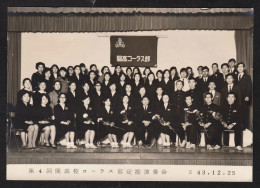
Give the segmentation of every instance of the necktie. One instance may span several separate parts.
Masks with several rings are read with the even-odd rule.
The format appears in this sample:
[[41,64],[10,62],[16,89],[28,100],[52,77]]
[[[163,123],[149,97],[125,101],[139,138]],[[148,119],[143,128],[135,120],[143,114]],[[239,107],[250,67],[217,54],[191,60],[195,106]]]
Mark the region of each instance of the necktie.
[[241,73],[239,76],[239,80],[238,78],[239,82],[241,78]]
[[231,86],[229,86],[229,92],[231,92]]

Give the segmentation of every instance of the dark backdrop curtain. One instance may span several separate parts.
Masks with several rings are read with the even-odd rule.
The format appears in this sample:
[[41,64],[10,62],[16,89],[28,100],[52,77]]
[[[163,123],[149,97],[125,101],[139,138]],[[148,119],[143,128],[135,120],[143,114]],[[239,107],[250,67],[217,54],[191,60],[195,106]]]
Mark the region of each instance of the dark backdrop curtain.
[[[235,36],[236,50],[237,56],[236,58],[237,62],[244,62],[246,67],[246,72],[250,75],[252,80],[253,80],[253,31],[252,29],[250,30],[236,30],[235,32]],[[252,105],[249,109],[249,127],[252,131],[253,125],[253,107]]]
[[164,30],[187,30],[185,29],[194,30],[233,30],[250,29],[253,25],[253,15],[225,15],[203,14],[196,15],[190,14],[133,14],[76,14],[25,14],[20,15],[8,15],[8,31],[33,32],[116,32],[141,31]]
[[12,109],[12,104],[13,106],[16,104],[17,98],[17,93],[20,88],[21,78],[21,33],[19,32],[8,32],[7,37],[7,49],[8,47],[7,56],[7,104],[9,109]]

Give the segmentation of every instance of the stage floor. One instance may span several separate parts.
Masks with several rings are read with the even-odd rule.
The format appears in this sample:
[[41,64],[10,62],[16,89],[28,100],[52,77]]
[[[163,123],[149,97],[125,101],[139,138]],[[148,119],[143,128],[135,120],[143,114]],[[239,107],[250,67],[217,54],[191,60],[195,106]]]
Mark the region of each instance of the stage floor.
[[224,147],[219,150],[207,150],[203,147],[200,147],[194,150],[190,149],[174,147],[168,148],[161,148],[157,146],[154,146],[150,148],[110,148],[110,146],[103,146],[96,149],[85,149],[82,145],[77,149],[67,149],[58,145],[58,149],[54,149],[46,147],[41,147],[37,150],[18,150],[14,148],[8,148],[7,155],[7,164],[140,164],[185,165],[219,165],[242,166],[253,166],[253,147],[245,147],[243,151],[238,151],[234,148]]

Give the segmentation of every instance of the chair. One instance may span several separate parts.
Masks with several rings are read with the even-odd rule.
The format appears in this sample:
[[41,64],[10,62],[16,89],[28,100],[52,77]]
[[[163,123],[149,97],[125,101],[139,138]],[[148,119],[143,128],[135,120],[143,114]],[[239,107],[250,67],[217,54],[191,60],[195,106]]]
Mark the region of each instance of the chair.
[[18,132],[22,132],[24,130],[22,129],[16,129],[14,128],[14,124],[15,112],[9,112],[9,119],[10,123],[9,130],[9,139],[8,144],[10,144],[12,137],[13,134],[15,141],[17,149],[20,149],[16,135]]
[[231,147],[235,147],[234,137],[235,135],[235,131],[233,130],[224,130],[222,133],[222,137],[221,142],[222,140],[222,145],[224,145],[224,132],[228,132],[229,134],[229,145],[227,146]]

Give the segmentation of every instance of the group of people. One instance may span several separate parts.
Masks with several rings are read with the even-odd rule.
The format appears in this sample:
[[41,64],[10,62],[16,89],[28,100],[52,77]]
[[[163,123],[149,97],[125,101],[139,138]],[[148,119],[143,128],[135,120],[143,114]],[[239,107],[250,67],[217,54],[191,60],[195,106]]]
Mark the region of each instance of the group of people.
[[120,146],[125,148],[133,146],[133,140],[135,136],[137,146],[153,146],[160,137],[163,147],[170,147],[171,142],[175,142],[177,135],[180,140],[180,147],[195,149],[198,145],[200,132],[205,131],[206,149],[220,149],[222,145],[221,136],[224,130],[224,145],[228,145],[228,134],[226,130],[235,130],[235,145],[237,150],[242,150],[241,143],[242,130],[248,128],[249,106],[252,100],[252,84],[250,76],[245,71],[245,64],[241,62],[237,63],[235,59],[231,59],[226,63],[221,64],[221,74],[217,63],[212,63],[213,74],[209,75],[209,69],[206,65],[197,67],[198,74],[196,78],[191,67],[181,68],[179,74],[176,67],[154,72],[147,66],[141,74],[139,67],[127,67],[125,71],[118,65],[114,67],[114,74],[107,65],[101,68],[101,75],[95,64],[90,65],[89,72],[84,63],[75,66],[61,67],[54,65],[50,68],[45,67],[44,63],[40,62],[36,63],[36,71],[31,78],[23,79],[23,88],[18,92],[17,97],[15,124],[16,128],[22,129],[21,136],[23,147],[30,148],[37,148],[38,143],[51,147],[56,148],[57,143],[61,143],[68,148],[77,148],[75,141],[84,142],[86,148],[96,148],[105,138],[109,139],[111,147],[116,148]]

